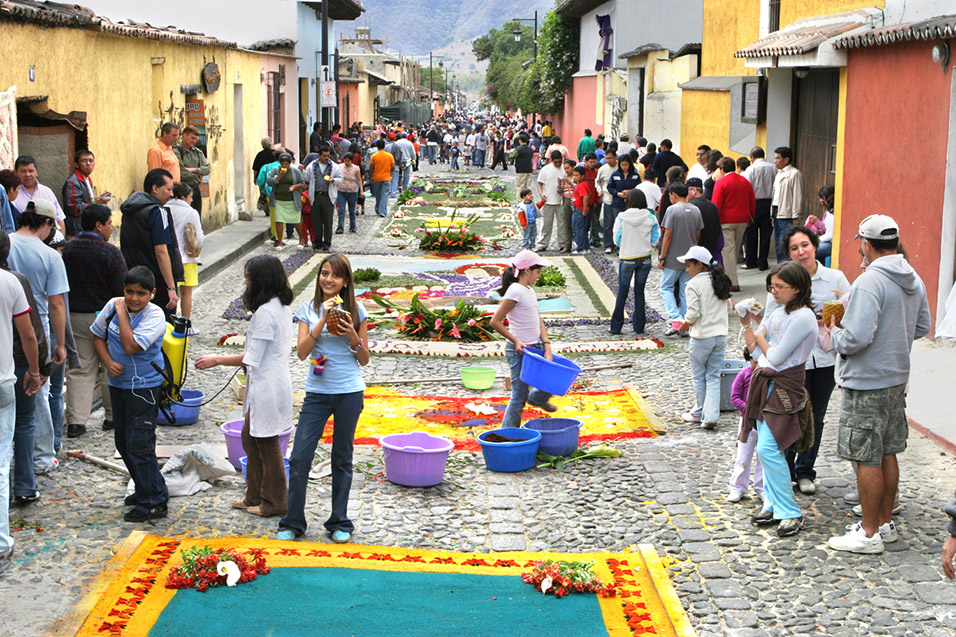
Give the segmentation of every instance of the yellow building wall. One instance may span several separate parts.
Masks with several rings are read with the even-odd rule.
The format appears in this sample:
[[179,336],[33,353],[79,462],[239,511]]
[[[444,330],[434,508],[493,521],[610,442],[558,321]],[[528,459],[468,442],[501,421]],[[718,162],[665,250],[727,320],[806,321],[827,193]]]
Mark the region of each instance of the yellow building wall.
[[835,14],[862,8],[876,8],[881,10],[885,8],[885,0],[782,0],[780,10],[780,23],[781,27],[788,25],[798,20],[810,17]]
[[[0,40],[0,87],[17,86],[17,97],[47,96],[47,106],[56,112],[86,111],[89,146],[97,160],[93,178],[98,191],[112,191],[115,224],[120,224],[119,206],[131,193],[141,190],[146,170],[146,156],[165,120],[185,123],[185,97],[179,86],[201,84],[201,71],[206,62],[217,62],[223,79],[216,93],[196,95],[204,101],[208,139],[207,154],[211,165],[209,198],[204,202],[203,221],[208,230],[223,226],[236,211],[236,163],[241,163],[244,181],[245,209],[257,198],[252,173],[248,168],[260,147],[259,141],[263,133],[259,53],[117,36],[70,28],[40,28],[34,25],[3,22],[3,36]],[[243,155],[237,158],[235,139],[234,86],[242,84]],[[35,82],[28,80],[28,67],[36,66]],[[62,184],[49,183],[57,194]],[[163,64],[151,64],[163,58]]]
[[[681,140],[681,156],[689,167],[696,163],[696,148],[703,143],[719,149],[726,154],[730,133],[730,108],[731,102],[730,93],[726,91],[711,91],[683,90],[682,95]],[[735,153],[728,153],[736,158]]]
[[755,75],[757,70],[745,68],[744,59],[733,57],[736,51],[751,44],[759,38],[760,0],[707,0],[704,4],[702,46],[701,74],[705,76],[736,76]]

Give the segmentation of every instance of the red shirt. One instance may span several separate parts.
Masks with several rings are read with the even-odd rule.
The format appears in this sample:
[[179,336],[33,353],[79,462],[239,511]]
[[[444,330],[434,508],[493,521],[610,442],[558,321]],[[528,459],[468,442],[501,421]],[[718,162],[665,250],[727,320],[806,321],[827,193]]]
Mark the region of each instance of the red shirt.
[[745,178],[735,173],[729,173],[720,178],[716,183],[712,200],[719,210],[721,224],[748,223],[753,219],[755,212],[755,194],[751,183]]
[[594,191],[594,186],[590,182],[582,181],[574,186],[572,204],[575,209],[579,211],[584,211],[584,204],[583,200],[586,195],[589,200],[588,205],[590,208],[594,196],[591,191]]

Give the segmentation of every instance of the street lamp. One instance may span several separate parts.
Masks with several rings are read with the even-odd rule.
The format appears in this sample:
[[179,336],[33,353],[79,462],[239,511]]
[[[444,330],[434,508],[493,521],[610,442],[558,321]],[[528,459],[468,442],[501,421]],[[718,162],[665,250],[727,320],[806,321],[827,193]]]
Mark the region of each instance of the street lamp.
[[[535,10],[533,19],[518,18],[513,20],[515,27],[512,31],[515,37],[515,42],[520,42],[522,33],[521,31],[520,22],[533,22],[534,26],[533,37],[533,61],[536,62],[537,58],[537,34],[538,14]],[[536,124],[536,113],[533,113],[533,118],[532,129]]]

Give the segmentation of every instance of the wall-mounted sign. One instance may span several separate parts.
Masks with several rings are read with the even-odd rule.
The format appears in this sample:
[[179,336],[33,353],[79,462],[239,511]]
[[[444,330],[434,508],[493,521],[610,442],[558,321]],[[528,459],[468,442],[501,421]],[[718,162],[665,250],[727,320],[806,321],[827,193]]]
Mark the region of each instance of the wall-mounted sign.
[[204,104],[203,100],[195,99],[188,99],[185,101],[186,121],[187,125],[198,127],[204,127],[206,122],[204,111]]
[[210,62],[202,69],[202,77],[207,93],[214,93],[219,88],[221,80],[221,76],[219,68],[217,64],[213,62]]
[[755,124],[759,124],[764,121],[766,108],[766,96],[765,83],[762,77],[744,78],[742,86],[740,120],[742,123]]
[[337,100],[336,83],[329,81],[322,81],[320,84],[320,108],[333,108],[337,107]]
[[180,89],[182,94],[191,95],[200,93],[202,90],[202,84],[194,84],[192,85],[181,85]]

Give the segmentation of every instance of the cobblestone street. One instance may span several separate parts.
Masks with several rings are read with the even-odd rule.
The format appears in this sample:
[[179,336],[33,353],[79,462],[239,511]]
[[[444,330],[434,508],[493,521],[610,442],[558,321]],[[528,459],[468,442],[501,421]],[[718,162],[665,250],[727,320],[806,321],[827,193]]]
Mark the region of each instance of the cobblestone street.
[[[593,389],[613,389],[630,382],[649,403],[666,426],[666,436],[614,441],[624,456],[576,463],[560,473],[547,468],[509,475],[486,471],[480,454],[453,451],[444,483],[427,489],[404,488],[384,481],[381,448],[356,446],[356,472],[348,511],[357,525],[353,543],[466,551],[619,551],[639,543],[651,543],[670,570],[674,585],[695,629],[702,635],[888,634],[893,635],[950,635],[956,633],[956,586],[942,578],[939,557],[946,519],[941,508],[952,497],[956,460],[913,431],[900,461],[902,513],[896,518],[901,538],[879,556],[832,552],[825,541],[856,520],[841,497],[855,488],[850,466],[835,456],[839,397],[835,392],[817,466],[817,494],[796,496],[806,518],[806,527],[794,537],[781,539],[772,531],[749,522],[760,501],[725,502],[734,455],[737,426],[737,412],[724,412],[717,430],[705,431],[679,418],[693,403],[686,339],[663,339],[664,323],[649,324],[648,334],[666,341],[664,350],[573,357],[583,367],[628,362],[634,367],[590,373]],[[38,477],[42,499],[24,508],[11,508],[11,518],[43,526],[41,533],[28,526],[15,532],[15,564],[0,581],[0,635],[42,635],[71,611],[110,558],[113,546],[144,525],[123,523],[125,479],[118,473],[65,456],[73,448],[112,460],[112,433],[100,430],[101,410],[81,439],[65,439],[58,470]],[[257,518],[229,506],[242,493],[241,475],[217,481],[210,491],[169,501],[169,516],[145,527],[149,533],[172,536],[275,536],[277,520]],[[202,332],[190,341],[189,359],[223,350],[216,344],[223,335],[245,330],[245,323],[219,316],[242,291],[244,262],[255,254],[275,254],[270,241],[196,289],[193,321]],[[241,417],[241,408],[228,388],[203,409],[197,425],[160,428],[158,444],[222,443],[218,424]],[[463,362],[448,358],[374,355],[364,374],[365,380],[456,376]],[[357,234],[335,235],[333,249],[347,253],[398,254],[377,232],[383,220],[374,215],[370,197]],[[329,541],[321,525],[328,513],[331,480],[327,477],[308,491],[309,542]],[[234,371],[223,367],[202,373],[191,366],[186,387],[213,395]],[[609,338],[607,323],[550,329],[555,340],[604,340]],[[393,386],[408,394],[476,396],[456,382]],[[647,284],[649,304],[662,311],[656,267]],[[302,393],[306,374],[290,355],[294,391]],[[503,373],[508,369],[502,358],[487,362]],[[504,254],[513,255],[520,240],[511,239]],[[506,394],[499,380],[487,396]],[[319,460],[329,457],[329,445],[319,444]],[[514,172],[494,172],[512,183]]]

